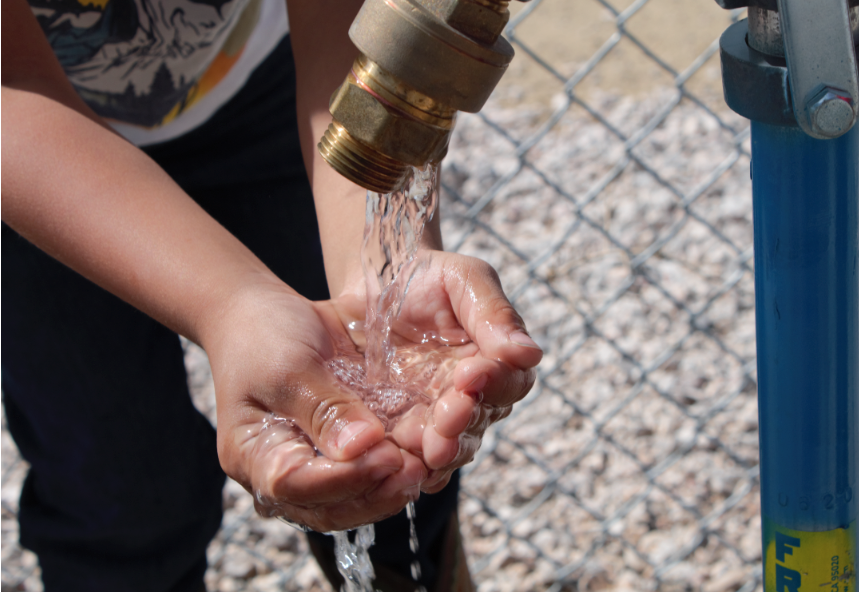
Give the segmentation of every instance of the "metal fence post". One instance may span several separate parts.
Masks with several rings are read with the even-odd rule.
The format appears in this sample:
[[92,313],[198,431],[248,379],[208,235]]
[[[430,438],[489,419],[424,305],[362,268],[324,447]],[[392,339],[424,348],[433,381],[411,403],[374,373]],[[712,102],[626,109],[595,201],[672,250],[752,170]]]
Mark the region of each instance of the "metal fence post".
[[856,522],[857,373],[859,369],[857,306],[857,268],[859,127],[836,140],[815,140],[798,129],[752,122],[754,224],[762,506],[766,590],[800,589],[801,572],[810,571],[806,588],[833,581],[832,577],[846,578],[831,590],[855,589],[855,577],[844,577],[855,572]]
[[[765,592],[794,592],[825,589],[837,592],[856,590],[857,510],[857,427],[859,423],[859,225],[859,126],[853,126],[858,97],[854,90],[836,94],[834,107],[847,117],[828,130],[815,125],[815,94],[830,90],[827,79],[808,80],[810,73],[790,63],[803,48],[790,36],[800,25],[784,27],[793,0],[779,1],[777,11],[758,6],[749,7],[749,20],[731,26],[720,41],[726,101],[735,111],[751,119],[756,308],[764,580]],[[822,60],[844,59],[850,65],[855,90],[855,56],[827,55],[819,47],[808,49]],[[786,47],[787,61],[776,53]],[[813,89],[804,95],[796,93],[802,87]]]

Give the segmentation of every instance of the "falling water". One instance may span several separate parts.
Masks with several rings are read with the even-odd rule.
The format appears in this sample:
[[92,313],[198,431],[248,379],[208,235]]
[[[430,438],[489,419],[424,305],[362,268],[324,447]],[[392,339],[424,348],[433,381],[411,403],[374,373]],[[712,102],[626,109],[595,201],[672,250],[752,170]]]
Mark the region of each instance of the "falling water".
[[[389,434],[406,413],[414,409],[424,409],[432,403],[431,395],[442,392],[451,382],[454,360],[443,352],[446,346],[437,335],[431,333],[410,335],[408,328],[395,327],[412,280],[419,269],[416,256],[425,226],[432,219],[437,203],[435,185],[438,167],[429,165],[423,169],[415,169],[405,190],[388,194],[368,193],[362,258],[367,294],[366,318],[363,327],[356,324],[353,329],[363,328],[366,341],[364,354],[345,353],[329,362],[329,369],[344,386],[360,395],[369,409],[375,413]],[[371,581],[374,576],[368,553],[374,539],[373,524],[357,528],[353,543],[345,532],[334,533],[338,568],[346,581],[345,592],[373,592]],[[417,554],[418,543],[414,520],[415,504],[409,503],[407,512],[410,523],[410,548]],[[415,559],[412,564],[412,575],[416,583],[420,578],[420,563]]]
[[449,386],[455,361],[444,351],[449,344],[433,333],[420,333],[415,328],[395,327],[411,282],[420,269],[416,257],[425,226],[433,217],[437,203],[435,187],[437,168],[429,165],[423,169],[415,168],[405,190],[387,194],[368,192],[362,258],[367,294],[366,317],[364,323],[354,323],[350,328],[363,330],[366,341],[363,355],[353,352],[345,352],[329,362],[329,368],[341,383],[361,396],[368,408],[374,412],[390,434],[400,418],[418,404],[430,406],[432,396]]

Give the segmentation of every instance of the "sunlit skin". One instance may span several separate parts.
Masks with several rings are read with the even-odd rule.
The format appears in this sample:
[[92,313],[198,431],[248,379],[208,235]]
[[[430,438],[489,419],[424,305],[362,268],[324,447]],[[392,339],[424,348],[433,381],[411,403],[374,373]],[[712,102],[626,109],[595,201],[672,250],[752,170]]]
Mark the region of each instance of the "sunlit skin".
[[[419,257],[429,261],[413,281],[397,325],[404,327],[403,338],[418,328],[422,333],[453,334],[465,332],[471,343],[450,348],[450,356],[457,358],[452,388],[442,394],[428,414],[423,413],[426,407],[413,409],[386,439],[384,427],[357,397],[334,382],[325,364],[347,343],[354,343],[349,325],[364,316],[361,294],[346,294],[327,302],[313,303],[273,285],[265,298],[271,314],[260,314],[260,296],[254,296],[252,310],[240,306],[235,321],[245,327],[242,341],[227,332],[208,344],[218,400],[219,451],[225,471],[251,491],[278,501],[278,510],[291,520],[321,531],[340,530],[371,522],[396,512],[421,491],[436,492],[448,483],[452,470],[470,461],[487,426],[510,413],[511,405],[526,395],[534,381],[534,368],[543,354],[524,333],[524,324],[504,296],[494,270],[478,259],[442,252],[421,252]],[[263,420],[271,413],[292,419],[311,439],[323,456],[318,456],[310,443],[299,438],[285,439],[279,447],[262,447],[258,441]],[[363,430],[346,433],[364,421]],[[277,346],[260,349],[259,342]]]
[[[437,491],[448,482],[451,470],[469,461],[488,422],[502,418],[530,387],[541,352],[530,344],[520,319],[505,298],[494,270],[477,259],[442,253],[437,218],[424,235],[425,276],[414,283],[397,329],[418,327],[437,332],[464,330],[473,343],[450,350],[457,358],[453,389],[443,393],[428,415],[414,411],[387,438],[380,422],[358,398],[334,384],[324,365],[335,353],[335,343],[349,344],[356,335],[345,328],[364,315],[364,279],[360,261],[365,191],[342,178],[323,163],[313,147],[330,120],[326,106],[331,90],[341,82],[356,53],[346,34],[361,0],[295,0],[288,3],[298,84],[297,109],[304,159],[313,188],[328,283],[334,300],[310,303],[281,281],[249,250],[204,211],[146,155],[120,137],[85,105],[70,85],[25,0],[2,1],[2,219],[25,238],[71,268],[205,349],[211,361],[218,405],[218,451],[224,470],[251,491],[272,499],[284,516],[322,531],[347,529],[397,512],[422,491]],[[296,437],[258,448],[263,419],[271,413],[294,419],[324,456]]]

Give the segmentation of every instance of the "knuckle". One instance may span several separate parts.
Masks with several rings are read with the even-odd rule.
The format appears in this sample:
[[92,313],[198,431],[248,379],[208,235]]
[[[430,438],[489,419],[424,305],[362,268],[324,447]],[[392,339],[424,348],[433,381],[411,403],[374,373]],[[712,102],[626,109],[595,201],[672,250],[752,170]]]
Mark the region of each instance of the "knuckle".
[[312,432],[316,438],[327,433],[331,433],[335,432],[343,421],[343,417],[345,413],[344,405],[340,401],[327,397],[317,402],[311,414],[310,421]]
[[500,277],[496,269],[486,261],[478,259],[475,265],[475,270],[481,278],[490,282],[500,284]]
[[524,398],[533,387],[536,381],[537,373],[535,368],[531,368],[526,370],[524,374],[522,393],[518,400]]
[[498,296],[489,300],[485,303],[483,312],[491,317],[524,330],[525,326],[524,320],[502,292]]

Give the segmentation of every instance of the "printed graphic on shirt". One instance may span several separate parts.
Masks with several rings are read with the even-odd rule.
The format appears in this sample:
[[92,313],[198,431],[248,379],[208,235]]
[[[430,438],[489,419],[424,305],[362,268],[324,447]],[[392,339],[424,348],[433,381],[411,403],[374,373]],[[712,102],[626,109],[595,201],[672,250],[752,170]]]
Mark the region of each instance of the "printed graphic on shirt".
[[155,127],[167,123],[198,100],[220,80],[237,60],[258,19],[260,0],[30,0],[30,6],[74,87],[95,112],[105,118],[146,127]]

